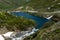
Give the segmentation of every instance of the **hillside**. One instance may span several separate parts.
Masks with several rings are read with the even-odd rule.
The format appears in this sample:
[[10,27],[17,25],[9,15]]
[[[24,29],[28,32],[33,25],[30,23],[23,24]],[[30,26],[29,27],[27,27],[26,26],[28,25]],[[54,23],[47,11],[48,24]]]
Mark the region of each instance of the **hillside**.
[[51,27],[40,30],[40,32],[37,36],[35,40],[60,40],[59,37],[60,39],[60,22],[58,22],[53,25]]
[[[60,0],[32,0],[25,5],[25,6],[29,6],[33,8],[38,11],[44,12],[45,11],[54,11],[55,10],[56,11],[60,9],[60,3],[59,5],[60,1]],[[49,10],[49,8],[50,8],[50,9]]]
[[[24,7],[28,6],[36,10],[44,12],[45,11],[54,11],[55,10],[56,11],[60,9],[60,5],[59,7],[60,3],[60,0],[0,0],[0,10],[16,10],[14,9],[18,8],[22,6]],[[49,8],[50,6],[50,10]]]
[[33,34],[23,40],[59,40],[60,36],[59,37],[60,33],[60,15],[59,17],[60,14],[60,13],[58,14],[56,14],[53,16],[51,20],[53,20],[46,23],[44,23],[46,24],[42,26],[44,27],[39,30],[34,34]]
[[[35,26],[36,24],[34,20],[29,19],[22,17],[17,17],[14,15],[12,15],[8,13],[4,12],[0,12],[0,28],[5,28],[3,27],[7,28],[7,30],[11,31],[20,30],[18,31],[24,30],[28,30],[28,28],[31,28]],[[1,31],[1,30],[0,29],[0,31]]]
[[0,0],[0,10],[11,10],[21,6],[22,5],[30,1],[24,0]]

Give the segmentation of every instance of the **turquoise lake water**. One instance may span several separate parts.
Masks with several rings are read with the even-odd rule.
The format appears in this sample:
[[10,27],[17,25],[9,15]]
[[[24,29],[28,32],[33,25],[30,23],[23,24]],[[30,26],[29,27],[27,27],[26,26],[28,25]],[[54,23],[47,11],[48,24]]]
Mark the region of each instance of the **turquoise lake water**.
[[41,17],[31,15],[25,12],[14,12],[11,14],[18,16],[22,16],[26,18],[34,20],[37,24],[38,25],[34,28],[39,29],[45,24],[45,23],[49,21],[48,19]]

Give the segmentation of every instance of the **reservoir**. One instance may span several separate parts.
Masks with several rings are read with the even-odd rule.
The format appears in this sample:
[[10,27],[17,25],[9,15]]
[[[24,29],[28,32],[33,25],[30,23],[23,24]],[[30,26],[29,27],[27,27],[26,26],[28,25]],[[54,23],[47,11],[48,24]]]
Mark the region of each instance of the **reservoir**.
[[39,29],[45,24],[45,23],[49,21],[48,19],[41,17],[31,15],[25,12],[12,12],[12,14],[18,16],[22,16],[26,18],[34,20],[37,24],[38,25],[34,28]]

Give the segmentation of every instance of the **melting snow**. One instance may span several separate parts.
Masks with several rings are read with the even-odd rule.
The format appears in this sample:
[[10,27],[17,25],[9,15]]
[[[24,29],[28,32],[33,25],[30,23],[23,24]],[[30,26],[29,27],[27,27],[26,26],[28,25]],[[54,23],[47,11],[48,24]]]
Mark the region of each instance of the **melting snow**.
[[1,34],[0,36],[0,40],[4,40],[3,36]]
[[8,32],[2,35],[5,35],[3,36],[9,38],[14,32]]

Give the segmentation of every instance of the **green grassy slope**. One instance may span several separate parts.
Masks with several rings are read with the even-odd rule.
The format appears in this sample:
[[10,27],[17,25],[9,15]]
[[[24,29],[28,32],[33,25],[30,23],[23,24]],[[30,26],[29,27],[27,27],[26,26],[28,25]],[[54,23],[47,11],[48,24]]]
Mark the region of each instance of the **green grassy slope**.
[[55,5],[50,9],[56,9],[60,8],[60,5],[59,7],[60,4],[58,6],[58,2],[59,4],[60,2],[60,0],[54,1],[56,0],[32,0],[27,4],[25,5],[33,7],[35,10],[42,11],[48,11],[48,7],[52,7],[50,6]]
[[8,30],[27,30],[27,28],[32,27],[37,24],[34,22],[36,21],[30,20],[32,19],[28,19],[21,17],[17,17],[5,12],[0,12],[0,28],[2,27],[6,27]]
[[47,8],[52,6],[53,5],[55,6],[53,7],[52,8],[52,9],[56,9],[60,8],[60,5],[59,7],[60,4],[57,4],[60,2],[60,0],[54,1],[56,0],[29,0],[31,1],[28,0],[30,2],[26,2],[27,0],[0,0],[0,10],[12,10],[17,8],[21,6],[29,6],[35,9],[35,10],[44,11],[48,11],[48,9]]
[[47,28],[40,30],[40,32],[35,39],[36,40],[60,40],[60,26],[59,22],[55,24],[48,28]]
[[14,9],[20,6],[21,6],[21,5],[26,3],[26,0],[0,0],[0,10],[3,10],[1,9],[5,10]]

